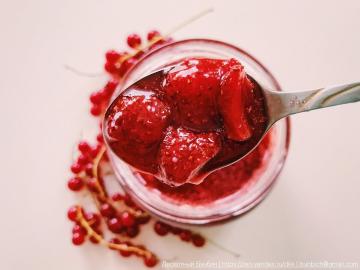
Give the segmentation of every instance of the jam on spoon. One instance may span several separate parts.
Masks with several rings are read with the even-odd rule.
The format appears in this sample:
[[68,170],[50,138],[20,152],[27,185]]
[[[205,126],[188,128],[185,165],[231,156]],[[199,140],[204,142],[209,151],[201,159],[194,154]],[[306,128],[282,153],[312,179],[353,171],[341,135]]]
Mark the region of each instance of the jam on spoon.
[[109,107],[105,116],[104,130],[106,142],[117,156],[139,171],[152,175],[166,184],[173,186],[179,186],[187,183],[198,184],[212,172],[233,163],[248,154],[261,140],[274,123],[284,117],[297,113],[343,104],[360,101],[360,82],[300,92],[275,92],[261,87],[256,81],[246,74],[242,65],[234,59],[226,60],[195,58],[189,58],[171,67],[165,68],[149,75],[136,82],[120,94]]
[[104,129],[106,141],[115,154],[137,170],[146,173],[151,174],[161,181],[172,186],[177,186],[187,183],[199,184],[206,176],[214,170],[234,162],[249,152],[258,142],[264,134],[267,124],[265,101],[260,86],[250,77],[246,74],[242,65],[235,59],[226,60],[199,58],[188,58],[168,69],[153,73],[130,86],[117,97],[109,108],[105,117]]

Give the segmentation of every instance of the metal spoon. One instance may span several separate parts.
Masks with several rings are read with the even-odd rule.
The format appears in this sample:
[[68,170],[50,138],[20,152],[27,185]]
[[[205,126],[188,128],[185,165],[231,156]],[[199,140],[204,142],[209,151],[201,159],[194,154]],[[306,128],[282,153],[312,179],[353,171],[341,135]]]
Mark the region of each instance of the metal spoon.
[[262,89],[266,102],[268,110],[268,115],[269,121],[265,133],[269,130],[271,126],[279,120],[290,115],[309,111],[339,105],[360,101],[360,82],[346,84],[326,87],[318,89],[296,92],[283,92],[273,91],[263,88]]
[[[360,82],[355,82],[353,83],[327,87],[318,89],[296,92],[285,92],[273,91],[265,88],[260,85],[264,96],[267,109],[268,123],[264,130],[263,134],[248,152],[240,156],[238,160],[244,157],[254,149],[260,142],[270,128],[279,120],[290,115],[303,112],[349,103],[360,101]],[[130,85],[125,86],[123,93],[125,92],[133,86],[142,81],[148,79],[166,74],[172,69],[176,68],[178,66],[172,65],[155,71],[142,78]],[[233,161],[226,164],[222,164],[209,170],[202,174],[198,180],[200,181],[212,172],[234,163],[236,161]],[[118,95],[109,107],[105,115],[105,120],[119,97]],[[137,94],[135,90],[135,95]]]

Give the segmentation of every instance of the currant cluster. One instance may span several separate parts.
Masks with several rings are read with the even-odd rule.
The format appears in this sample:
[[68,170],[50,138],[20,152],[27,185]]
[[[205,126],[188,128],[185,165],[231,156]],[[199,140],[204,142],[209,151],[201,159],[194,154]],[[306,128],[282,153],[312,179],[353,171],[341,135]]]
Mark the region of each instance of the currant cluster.
[[[94,244],[99,244],[117,252],[123,257],[128,257],[132,255],[142,258],[146,266],[152,267],[157,264],[158,258],[144,246],[132,243],[131,239],[136,237],[141,232],[141,227],[150,221],[151,216],[136,205],[129,195],[122,193],[108,194],[104,184],[104,172],[109,166],[100,125],[100,131],[96,138],[96,144],[92,145],[84,140],[78,144],[78,156],[70,169],[73,175],[67,184],[70,190],[76,192],[85,192],[90,193],[97,208],[97,212],[86,211],[82,205],[71,206],[67,214],[70,221],[74,223],[72,231],[72,241],[74,245],[82,245],[87,239]],[[119,52],[112,49],[106,53],[105,70],[110,74],[110,79],[103,88],[90,95],[91,107],[90,111],[93,116],[97,116],[101,120],[112,95],[124,75],[138,59],[154,49],[170,41],[170,38],[162,37],[158,31],[154,30],[147,34],[147,43],[143,45],[140,35],[134,34],[127,36],[127,43],[131,50],[130,52]],[[205,240],[201,235],[157,221],[153,224],[155,232],[161,236],[171,233],[178,236],[182,241],[191,242],[198,247],[205,245]],[[109,233],[114,236],[109,240],[105,240],[104,235]]]
[[127,37],[127,43],[131,51],[121,51],[111,50],[107,51],[105,55],[106,61],[104,67],[105,70],[112,78],[103,88],[91,94],[90,98],[91,106],[90,112],[94,116],[100,116],[106,108],[111,97],[117,86],[119,81],[125,74],[138,60],[140,58],[152,50],[161,46],[171,41],[171,38],[162,37],[160,33],[156,30],[153,30],[147,33],[147,38],[148,44],[142,45],[141,37],[137,34],[132,34]]
[[180,228],[169,225],[160,221],[156,221],[154,225],[154,229],[157,234],[161,236],[164,236],[170,233],[179,236],[180,239],[185,242],[190,242],[190,241],[197,247],[201,247],[205,245],[205,238],[199,234],[191,232],[190,230]]

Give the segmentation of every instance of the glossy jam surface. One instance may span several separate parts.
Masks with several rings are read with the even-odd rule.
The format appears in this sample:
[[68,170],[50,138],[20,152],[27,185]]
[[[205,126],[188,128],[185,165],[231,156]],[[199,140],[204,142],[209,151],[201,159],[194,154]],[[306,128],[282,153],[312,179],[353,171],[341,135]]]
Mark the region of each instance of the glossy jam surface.
[[273,140],[272,132],[269,132],[260,143],[252,152],[242,159],[231,165],[216,171],[207,176],[203,182],[198,185],[187,184],[177,187],[172,187],[159,181],[153,176],[146,174],[142,174],[141,178],[144,183],[149,189],[158,191],[162,199],[167,200],[174,204],[200,206],[211,204],[218,200],[229,196],[249,186],[254,182],[256,177],[254,177],[257,172],[261,173],[263,169],[266,169],[267,163],[267,154],[271,154],[272,138]]
[[[179,186],[187,183],[198,184],[213,170],[238,160],[257,144],[264,132],[267,121],[265,102],[260,86],[246,74],[242,65],[234,59],[227,60],[190,58],[182,61],[166,72],[158,72],[141,80],[120,94],[110,107],[105,119],[105,137],[109,145],[116,155],[137,170],[154,176],[167,185],[174,186]],[[212,179],[210,175],[206,180]]]

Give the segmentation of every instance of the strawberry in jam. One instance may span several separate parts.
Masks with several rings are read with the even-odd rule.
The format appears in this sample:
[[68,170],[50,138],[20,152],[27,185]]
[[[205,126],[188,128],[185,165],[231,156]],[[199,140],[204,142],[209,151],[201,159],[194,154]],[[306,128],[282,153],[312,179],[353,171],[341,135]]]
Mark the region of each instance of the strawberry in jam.
[[109,109],[105,119],[105,137],[112,150],[122,159],[137,170],[153,175],[162,182],[172,186],[178,186],[187,183],[199,184],[213,170],[234,162],[249,152],[257,143],[263,134],[267,122],[266,107],[261,88],[252,78],[247,75],[242,65],[235,59],[225,60],[197,58],[190,58],[182,61],[166,72],[157,72],[139,81],[127,89],[118,96]]

